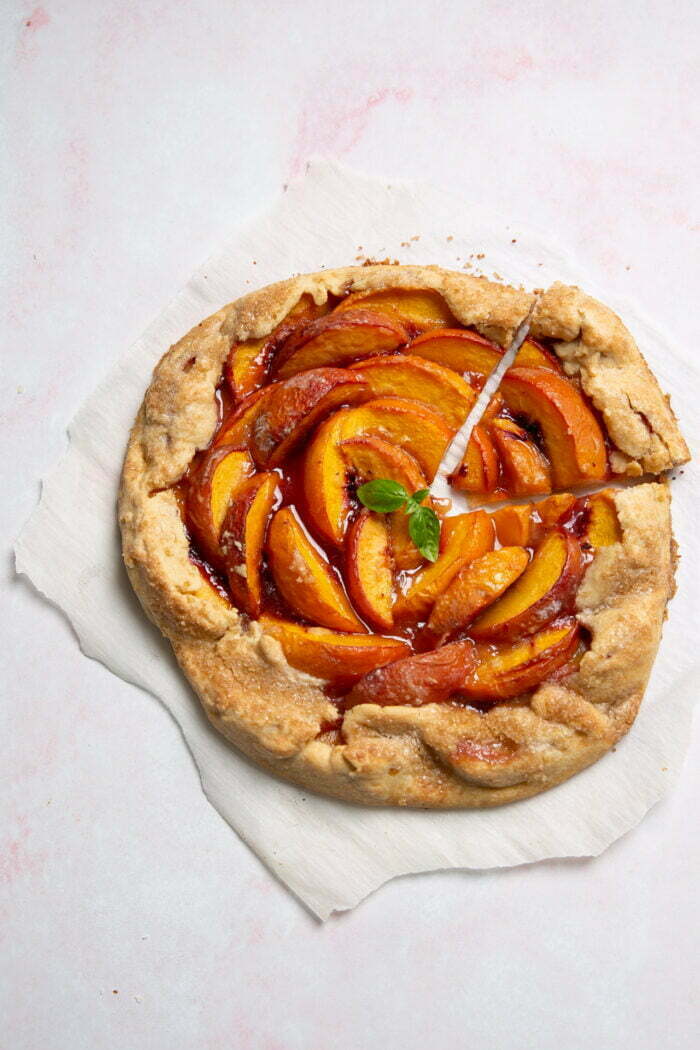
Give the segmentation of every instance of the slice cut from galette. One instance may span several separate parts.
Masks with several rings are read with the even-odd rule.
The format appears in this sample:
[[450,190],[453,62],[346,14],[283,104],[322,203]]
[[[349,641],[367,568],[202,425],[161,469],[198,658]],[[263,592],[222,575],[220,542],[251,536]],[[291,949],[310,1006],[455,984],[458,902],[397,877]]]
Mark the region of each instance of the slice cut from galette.
[[[576,289],[557,284],[540,296],[435,267],[367,266],[304,275],[245,296],[197,326],[165,355],[157,367],[129,440],[118,507],[126,568],[145,610],[167,638],[214,726],[262,767],[308,788],[359,803],[443,807],[491,806],[529,796],[564,780],[608,751],[634,721],[658,646],[675,575],[669,488],[664,479],[611,488],[615,478],[662,474],[689,457],[672,411],[629,334],[614,314]],[[437,498],[431,490],[447,452],[487,382],[527,323],[529,331],[472,434],[452,480],[454,501]],[[463,507],[463,491],[487,509]]]
[[471,436],[461,463],[452,476],[452,485],[477,500],[491,501],[563,491],[572,487],[598,484],[617,478],[660,474],[688,460],[688,451],[668,402],[632,338],[615,313],[575,288],[556,283],[538,299],[529,327],[529,336],[502,377],[497,391]]

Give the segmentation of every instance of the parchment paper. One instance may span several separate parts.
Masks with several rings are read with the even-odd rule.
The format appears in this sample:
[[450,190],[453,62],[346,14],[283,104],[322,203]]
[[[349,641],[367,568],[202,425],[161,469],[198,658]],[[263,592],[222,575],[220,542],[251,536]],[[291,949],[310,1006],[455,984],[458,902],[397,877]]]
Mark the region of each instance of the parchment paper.
[[555,857],[596,855],[636,824],[668,788],[680,767],[686,747],[691,706],[700,679],[697,641],[699,560],[692,524],[700,487],[690,467],[673,484],[675,530],[683,552],[676,595],[647,694],[635,726],[616,750],[587,771],[544,795],[493,811],[445,813],[364,809],[317,797],[261,773],[210,728],[163,639],[146,620],[130,588],[121,564],[114,503],[127,435],[158,357],[200,319],[247,291],[290,275],[375,258],[459,268],[467,261],[477,271],[532,288],[562,278],[602,298],[621,314],[674,404],[689,443],[697,449],[697,378],[689,348],[671,347],[638,310],[593,286],[564,254],[518,222],[501,220],[429,186],[368,178],[324,161],[315,161],[268,212],[238,230],[221,253],[200,269],[81,408],[69,429],[70,447],[65,458],[44,482],[40,503],[16,545],[17,568],[66,613],[76,630],[83,652],[163,701],[178,722],[200,772],[203,791],[222,816],[289,888],[320,918],[350,908],[390,878],[410,872],[450,868],[473,869],[515,865]]

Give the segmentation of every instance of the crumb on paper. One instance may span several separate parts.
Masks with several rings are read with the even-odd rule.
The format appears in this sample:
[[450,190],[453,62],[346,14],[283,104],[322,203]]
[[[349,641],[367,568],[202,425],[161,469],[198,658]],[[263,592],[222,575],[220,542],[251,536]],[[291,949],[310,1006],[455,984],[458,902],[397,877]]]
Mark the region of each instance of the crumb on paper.
[[449,235],[446,239],[448,243],[449,242],[453,241],[454,238],[453,235]]
[[112,992],[112,994],[116,995],[119,994],[117,989],[113,989]]
[[406,248],[410,248],[410,242],[406,241],[402,241],[400,245],[401,247]]
[[503,280],[503,277],[498,272],[494,271],[493,272],[492,276],[497,280]]
[[411,237],[410,240],[416,242],[420,240],[420,236],[419,235],[415,235]]
[[513,244],[517,243],[517,239],[512,237],[511,242]]
[[485,253],[477,253],[475,257],[476,257],[477,260],[481,260],[485,258]]

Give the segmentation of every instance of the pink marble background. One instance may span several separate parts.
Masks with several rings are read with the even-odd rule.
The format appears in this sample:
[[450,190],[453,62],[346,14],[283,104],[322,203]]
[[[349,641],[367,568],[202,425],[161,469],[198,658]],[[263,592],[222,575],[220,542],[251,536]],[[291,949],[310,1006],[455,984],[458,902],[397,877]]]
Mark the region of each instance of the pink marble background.
[[[618,292],[638,299],[679,342],[698,343],[698,123],[700,10],[695,2],[441,3],[253,3],[49,0],[42,6],[11,0],[2,7],[5,139],[2,175],[8,202],[0,420],[3,442],[0,523],[7,551],[38,496],[38,479],[65,449],[65,425],[108,367],[237,221],[264,206],[314,153],[335,157],[370,173],[428,178],[500,213],[550,231]],[[698,731],[680,785],[636,830],[595,861],[549,863],[500,873],[415,876],[390,884],[354,912],[320,926],[273,880],[206,802],[177,729],[157,704],[81,656],[65,620],[13,576],[9,552],[5,560],[0,905],[2,1044],[13,1050],[152,1047],[254,1050],[337,1050],[480,1046],[489,1050],[692,1047],[698,1046]]]

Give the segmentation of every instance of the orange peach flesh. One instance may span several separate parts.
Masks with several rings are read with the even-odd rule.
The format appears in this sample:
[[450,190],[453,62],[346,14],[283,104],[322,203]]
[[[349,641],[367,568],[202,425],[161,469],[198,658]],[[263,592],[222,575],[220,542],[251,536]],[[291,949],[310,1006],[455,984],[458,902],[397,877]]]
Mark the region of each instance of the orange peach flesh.
[[516,496],[544,493],[551,491],[551,472],[546,459],[532,440],[524,430],[508,419],[496,419],[491,424],[489,430],[500,459],[503,484],[509,495]]
[[415,458],[429,482],[433,479],[454,432],[440,415],[418,402],[396,397],[384,397],[371,400],[350,410],[343,418],[343,434],[344,438],[373,435],[396,444]]
[[374,397],[393,396],[422,402],[443,417],[449,426],[455,430],[463,424],[476,398],[476,393],[464,379],[449,369],[423,358],[409,355],[397,355],[371,358],[351,366],[352,371],[358,370],[367,383]]
[[452,485],[456,490],[482,494],[493,493],[496,489],[499,477],[499,461],[494,444],[484,426],[478,423],[473,429],[468,442],[462,462],[450,479]]
[[345,550],[345,580],[349,595],[355,607],[366,622],[380,632],[390,632],[393,627],[393,563],[391,555],[389,535],[383,518],[364,508],[352,523],[348,531]]
[[529,546],[532,540],[533,530],[533,524],[531,514],[532,505],[528,504],[512,505],[500,508],[493,513],[492,518],[499,543],[505,546]]
[[517,415],[521,414],[535,421],[541,429],[545,446],[551,464],[553,484],[559,488],[602,479],[607,476],[607,456],[604,438],[599,424],[580,392],[564,377],[544,368],[514,367],[506,371],[500,390],[509,409]]
[[[402,449],[376,437],[351,438],[341,443],[340,450],[345,459],[349,473],[359,482],[367,482],[379,479],[388,479],[398,482],[411,494],[428,486],[414,458]],[[391,550],[395,564],[398,569],[416,568],[424,560],[411,540],[408,529],[409,519],[401,509],[390,515]]]
[[357,359],[395,350],[407,341],[407,332],[399,322],[381,313],[373,313],[367,310],[358,310],[340,314],[336,310],[305,327],[301,332],[292,334],[288,342],[283,345],[275,362],[274,371],[276,378],[285,379],[301,372],[320,367],[347,365]]
[[479,614],[503,594],[524,572],[530,560],[528,551],[518,545],[488,552],[467,565],[437,599],[427,623],[427,630],[434,636],[448,635],[466,626]]
[[508,699],[532,691],[543,681],[565,665],[577,651],[580,638],[580,628],[574,617],[545,628],[528,638],[517,642],[509,647],[497,650],[487,645],[477,645],[475,653],[476,659],[475,667],[467,676],[460,690],[467,698],[499,700]]
[[248,447],[252,439],[253,429],[257,419],[273,395],[278,384],[271,384],[248,395],[225,421],[213,440],[216,447],[226,444],[242,447]]
[[226,379],[234,399],[239,402],[263,385],[265,380],[270,356],[281,340],[288,338],[295,329],[328,312],[329,303],[317,305],[308,293],[304,293],[285,317],[268,336],[232,345],[225,368]]
[[262,565],[265,536],[270,515],[278,496],[277,490],[278,476],[272,473],[255,475],[243,484],[228,508],[221,530],[220,547],[227,573],[229,588],[236,604],[252,617],[259,617],[262,606]]
[[493,547],[494,533],[490,518],[483,510],[468,514],[459,515],[446,519],[443,528],[444,546],[436,562],[419,572],[414,579],[407,593],[399,597],[394,608],[395,619],[400,622],[416,622],[427,617],[437,597],[446,589],[457,574],[467,564],[485,553]]
[[265,347],[268,341],[268,337],[234,345],[231,349],[225,370],[228,383],[235,400],[240,401],[262,386],[266,373]]
[[289,663],[297,669],[328,681],[358,678],[376,668],[410,654],[408,644],[400,640],[366,634],[342,633],[320,627],[311,627],[265,614],[259,618],[263,632],[278,640]]
[[347,468],[346,461],[340,449],[344,413],[340,411],[321,425],[312,439],[305,454],[302,478],[310,525],[323,541],[337,547],[343,542],[350,504],[347,488]]
[[514,367],[543,367],[561,373],[561,366],[555,355],[551,353],[533,339],[527,338],[523,343],[516,355],[514,363]]
[[484,381],[498,364],[504,352],[501,348],[476,334],[461,329],[427,332],[411,342],[405,352],[426,358],[461,374],[468,374]]
[[368,388],[362,377],[341,369],[327,367],[309,370],[277,384],[253,423],[251,439],[251,450],[258,464],[263,467],[278,466],[320,421],[344,404],[351,404],[366,397]]
[[276,512],[270,524],[267,540],[267,555],[270,568],[276,587],[291,609],[303,618],[331,629],[348,632],[363,632],[365,628],[354,612],[339,581],[330,565],[314,546],[292,508],[284,507]]
[[562,614],[565,604],[571,597],[580,579],[582,568],[580,542],[574,537],[558,531],[549,535],[539,546],[526,570],[509,590],[474,621],[469,632],[477,639],[514,638],[521,634],[528,634]]
[[457,323],[445,301],[439,293],[423,289],[389,289],[370,293],[359,292],[349,296],[336,307],[336,315],[350,310],[365,309],[387,314],[415,330],[419,330],[444,327]]
[[589,496],[589,518],[586,530],[586,540],[595,548],[611,545],[621,540],[622,536],[612,493],[607,491],[602,491]]
[[577,500],[573,495],[566,493],[556,493],[532,506],[533,511],[545,527],[552,527],[561,523],[572,511]]
[[218,561],[218,545],[221,528],[229,503],[244,481],[253,473],[254,467],[250,457],[246,451],[224,446],[209,451],[191,477],[188,485],[186,505],[188,523],[205,556],[212,561]]

